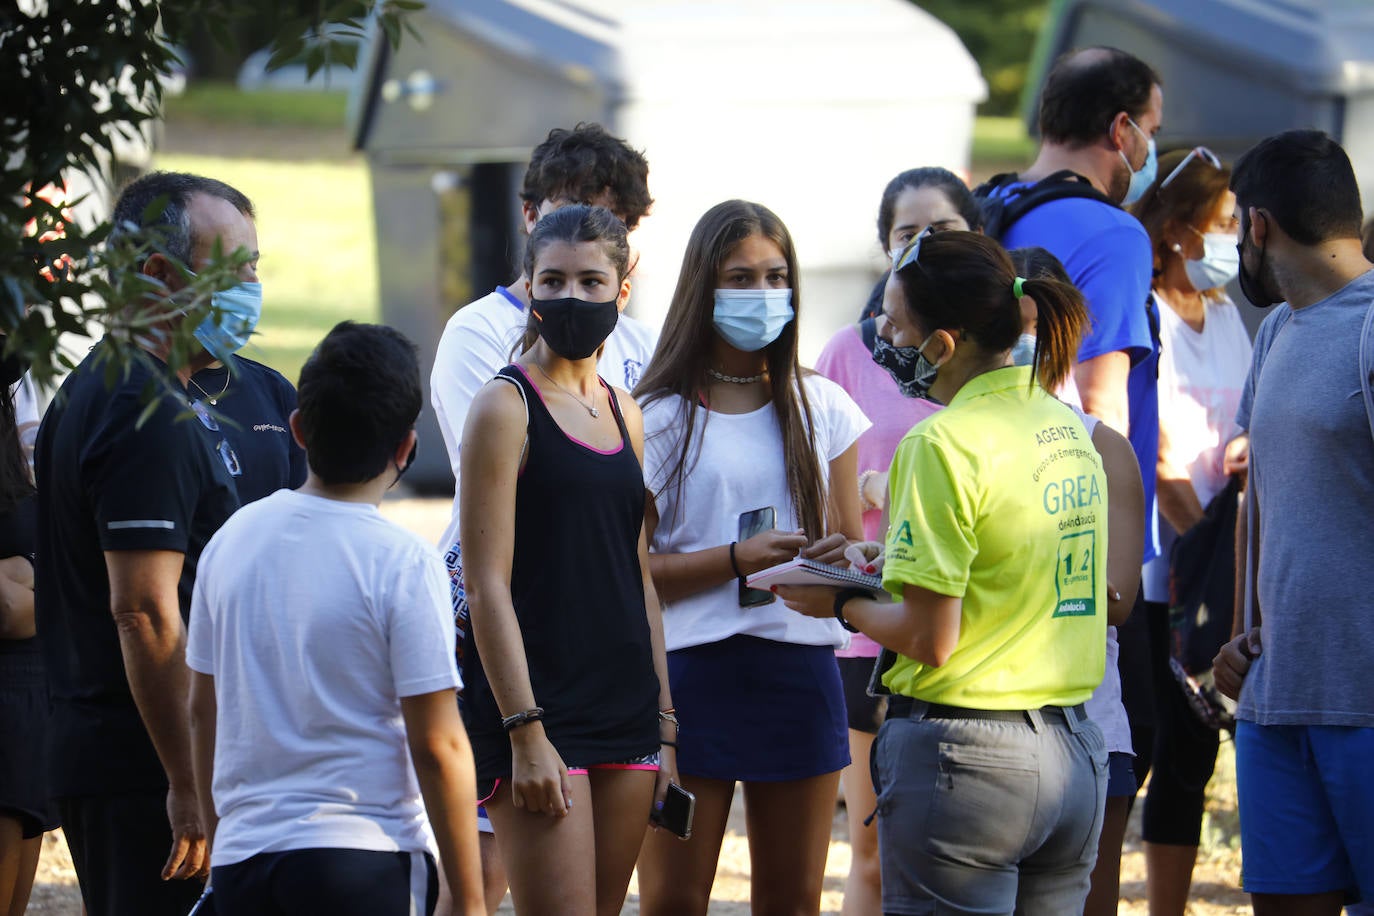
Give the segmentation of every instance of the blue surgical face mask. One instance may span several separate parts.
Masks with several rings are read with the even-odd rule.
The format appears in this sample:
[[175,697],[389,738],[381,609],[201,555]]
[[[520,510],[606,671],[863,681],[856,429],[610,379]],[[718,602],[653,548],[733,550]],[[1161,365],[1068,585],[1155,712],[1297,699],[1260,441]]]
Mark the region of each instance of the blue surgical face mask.
[[1019,336],[1011,352],[1012,366],[1027,366],[1033,364],[1037,338],[1036,334],[1024,333]]
[[1121,204],[1128,206],[1139,200],[1154,182],[1157,176],[1157,152],[1154,138],[1148,137],[1134,121],[1128,118],[1128,122],[1147,142],[1147,156],[1139,171],[1134,169],[1124,151],[1117,150],[1132,174],[1127,193]]
[[195,330],[194,335],[204,348],[217,360],[223,362],[246,345],[260,318],[262,307],[262,285],[258,282],[242,282],[229,289],[213,292],[211,299],[212,310]]
[[1184,267],[1189,281],[1195,289],[1200,292],[1223,286],[1237,277],[1239,270],[1239,255],[1234,236],[1228,233],[1203,233],[1190,226],[1189,230],[1200,236],[1203,242],[1203,255],[1199,260],[1184,259]]
[[715,290],[713,321],[716,330],[732,347],[747,352],[756,352],[773,343],[795,316],[792,304],[792,289],[719,289]]

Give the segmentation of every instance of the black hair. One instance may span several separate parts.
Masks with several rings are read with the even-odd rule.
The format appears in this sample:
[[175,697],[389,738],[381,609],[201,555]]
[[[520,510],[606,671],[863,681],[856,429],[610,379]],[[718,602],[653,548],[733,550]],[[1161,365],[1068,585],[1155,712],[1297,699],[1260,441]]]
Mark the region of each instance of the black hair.
[[1095,47],[1068,52],[1058,60],[1048,75],[1040,100],[1038,126],[1043,139],[1054,143],[1079,146],[1093,143],[1105,133],[1118,113],[1124,111],[1137,123],[1148,109],[1153,87],[1163,84],[1156,71],[1138,58],[1122,50],[1109,47]]
[[1358,184],[1348,156],[1342,147],[1324,132],[1316,130],[1290,130],[1262,140],[1238,158],[1233,166],[1230,185],[1242,214],[1252,207],[1265,209],[1288,236],[1300,244],[1311,245],[1334,239],[1360,239],[1363,215]]
[[[896,272],[908,312],[926,335],[940,329],[961,333],[978,347],[991,353],[1009,351],[1017,341],[1023,325],[1019,302],[1012,289],[1018,274],[1009,255],[995,240],[974,232],[948,231],[922,237],[918,254]],[[1046,390],[1055,391],[1067,377],[1075,361],[1079,344],[1090,320],[1081,292],[1070,284],[1039,276],[1026,276],[1022,292],[1036,304],[1037,342],[1034,360],[1034,375]]]
[[556,128],[532,152],[520,195],[522,200],[537,207],[546,200],[565,198],[571,201],[585,203],[607,194],[612,209],[623,217],[628,230],[633,230],[653,204],[647,185],[648,163],[642,153],[633,149],[623,140],[610,134],[600,124],[581,122],[572,129]]
[[880,245],[886,252],[893,223],[896,200],[908,188],[935,187],[943,193],[965,221],[970,230],[979,230],[982,224],[981,211],[967,184],[954,173],[941,167],[921,167],[904,171],[889,181],[882,194],[877,222]]
[[343,321],[336,325],[318,345],[301,370],[297,394],[300,427],[311,471],[327,485],[363,483],[385,471],[399,445],[413,428],[423,402],[416,345],[392,327]]
[[141,242],[150,229],[157,233],[156,242],[167,255],[184,265],[189,265],[190,256],[197,242],[189,215],[189,204],[194,194],[203,194],[225,200],[251,219],[256,217],[252,203],[246,195],[222,181],[189,173],[157,171],[140,177],[125,186],[114,206],[109,243]]
[[1018,276],[1027,279],[1046,278],[1073,285],[1073,281],[1059,258],[1043,247],[1035,246],[1027,246],[1008,251]]
[[[573,204],[550,212],[540,219],[529,237],[525,252],[524,275],[533,282],[538,256],[548,244],[559,241],[571,243],[586,242],[600,242],[616,272],[617,290],[629,272],[629,249],[627,227],[616,215],[604,207]],[[514,352],[525,352],[533,345],[539,334],[531,309],[525,331]]]

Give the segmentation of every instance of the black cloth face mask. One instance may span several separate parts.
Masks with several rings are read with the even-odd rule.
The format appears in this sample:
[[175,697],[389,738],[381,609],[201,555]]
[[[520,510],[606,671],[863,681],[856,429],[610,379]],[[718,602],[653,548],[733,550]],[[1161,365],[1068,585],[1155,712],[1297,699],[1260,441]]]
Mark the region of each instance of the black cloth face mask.
[[875,363],[885,369],[895,381],[901,394],[907,397],[929,400],[929,391],[938,373],[938,368],[923,355],[924,343],[919,347],[897,347],[880,336],[875,339],[872,357]]
[[1283,301],[1282,295],[1276,298],[1265,290],[1263,275],[1266,257],[1267,241],[1264,247],[1259,248],[1259,262],[1254,275],[1245,267],[1244,254],[1245,241],[1249,238],[1250,230],[1248,211],[1243,211],[1241,218],[1241,239],[1237,246],[1239,257],[1239,265],[1238,278],[1241,291],[1252,304],[1260,308],[1268,308]]
[[554,299],[531,299],[530,307],[540,337],[558,356],[570,360],[579,360],[591,357],[604,342],[616,326],[619,316],[616,299],[603,302],[591,302],[571,297]]

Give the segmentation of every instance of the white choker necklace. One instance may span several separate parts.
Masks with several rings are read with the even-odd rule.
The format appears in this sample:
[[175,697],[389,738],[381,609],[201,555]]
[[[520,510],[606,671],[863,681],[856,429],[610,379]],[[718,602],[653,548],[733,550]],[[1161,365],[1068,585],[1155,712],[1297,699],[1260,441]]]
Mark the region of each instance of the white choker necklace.
[[765,371],[750,377],[739,377],[724,374],[713,368],[708,367],[707,370],[708,375],[717,380],[734,384],[751,384],[763,380],[768,373]]

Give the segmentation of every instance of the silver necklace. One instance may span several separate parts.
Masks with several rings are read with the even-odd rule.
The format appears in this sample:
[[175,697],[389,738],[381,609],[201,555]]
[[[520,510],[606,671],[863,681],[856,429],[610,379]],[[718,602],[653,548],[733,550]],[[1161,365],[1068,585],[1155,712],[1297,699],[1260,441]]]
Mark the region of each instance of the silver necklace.
[[208,401],[211,406],[217,406],[219,398],[223,396],[226,392],[232,376],[232,372],[226,372],[226,380],[224,386],[218,394],[212,395],[208,392],[192,377],[188,377],[188,381],[199,391],[204,399]]
[[706,371],[713,378],[725,382],[735,384],[750,384],[763,380],[767,373],[765,371],[750,377],[739,377],[724,374],[713,368],[708,367]]
[[568,389],[550,377],[540,364],[536,361],[535,363],[536,367],[545,378],[557,388],[565,393],[586,409],[592,418],[599,418],[599,411],[595,404],[595,393],[592,397],[592,403],[587,403]]

